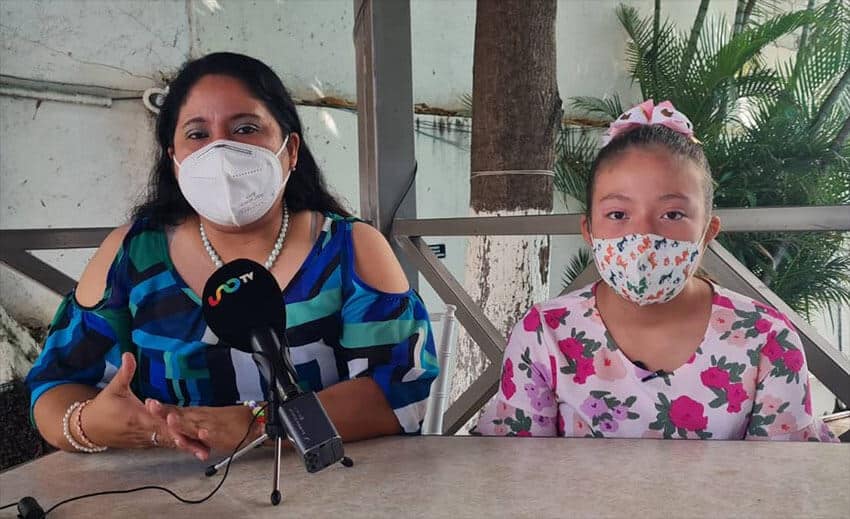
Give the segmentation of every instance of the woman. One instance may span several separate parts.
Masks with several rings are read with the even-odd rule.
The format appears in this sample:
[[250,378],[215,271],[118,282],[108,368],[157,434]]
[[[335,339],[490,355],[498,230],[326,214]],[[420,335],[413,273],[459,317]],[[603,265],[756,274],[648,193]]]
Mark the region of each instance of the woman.
[[611,125],[592,170],[582,231],[585,241],[591,246],[602,281],[533,307],[514,329],[505,352],[500,393],[479,421],[478,432],[486,435],[801,440],[834,440],[826,427],[812,416],[809,380],[800,340],[787,318],[775,310],[695,275],[706,246],[720,232],[720,220],[711,214],[713,185],[706,158],[687,118],[666,101],[656,106],[650,100],[626,112]]
[[[135,210],[133,222],[111,232],[89,263],[76,288],[60,305],[44,349],[27,378],[34,420],[41,434],[53,445],[69,451],[95,452],[111,447],[175,446],[205,460],[212,449],[233,449],[249,428],[253,410],[240,403],[264,400],[263,384],[251,356],[220,344],[204,323],[199,296],[208,277],[224,262],[246,257],[266,266],[284,288],[290,354],[303,386],[315,391],[345,441],[419,430],[430,385],[437,373],[432,334],[424,304],[410,288],[387,242],[374,228],[352,219],[328,191],[304,137],[293,101],[275,72],[256,59],[232,53],[215,53],[186,64],[170,86],[156,125],[159,154],[146,202]],[[260,436],[263,428],[256,424],[250,437]]]

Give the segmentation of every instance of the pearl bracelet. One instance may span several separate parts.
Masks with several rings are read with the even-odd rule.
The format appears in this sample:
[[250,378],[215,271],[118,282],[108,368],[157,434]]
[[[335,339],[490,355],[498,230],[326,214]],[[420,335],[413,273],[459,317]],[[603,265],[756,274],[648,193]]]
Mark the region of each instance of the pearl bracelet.
[[63,418],[62,424],[64,436],[70,445],[80,452],[93,453],[106,451],[108,447],[102,446],[87,447],[77,442],[71,433],[70,426],[70,419],[74,411],[84,406],[89,402],[76,401],[69,406]]
[[108,447],[98,445],[91,441],[86,435],[82,427],[82,413],[84,409],[93,400],[89,399],[81,403],[81,404],[77,413],[76,428],[77,433],[83,444],[97,452],[104,452]]

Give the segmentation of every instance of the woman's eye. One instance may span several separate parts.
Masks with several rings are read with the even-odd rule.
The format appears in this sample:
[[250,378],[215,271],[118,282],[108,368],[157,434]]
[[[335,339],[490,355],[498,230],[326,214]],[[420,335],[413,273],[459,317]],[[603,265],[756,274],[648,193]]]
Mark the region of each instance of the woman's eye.
[[625,219],[626,215],[624,211],[613,211],[606,214],[606,217],[613,220],[621,220]]
[[669,211],[665,213],[664,212],[663,218],[666,219],[675,221],[683,219],[686,215],[680,211]]
[[234,133],[239,134],[250,134],[255,133],[259,130],[256,126],[250,125],[244,125],[237,127],[234,131]]
[[201,139],[206,137],[205,133],[201,131],[191,131],[186,134],[186,138],[192,140],[194,140]]

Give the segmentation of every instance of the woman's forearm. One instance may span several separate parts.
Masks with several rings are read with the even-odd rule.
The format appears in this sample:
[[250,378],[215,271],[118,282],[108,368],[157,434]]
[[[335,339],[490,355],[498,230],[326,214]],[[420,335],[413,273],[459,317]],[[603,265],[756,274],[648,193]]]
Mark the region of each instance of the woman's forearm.
[[44,439],[53,446],[66,451],[76,452],[75,448],[68,442],[64,435],[63,424],[63,417],[70,406],[77,401],[83,401],[94,398],[98,392],[96,388],[80,384],[63,384],[47,390],[37,401],[33,411],[34,418],[37,428]]
[[343,440],[347,442],[395,434],[401,430],[398,420],[380,388],[371,378],[364,377],[338,383],[318,393],[319,398]]
[[[344,441],[355,441],[398,433],[400,429],[398,421],[383,393],[371,378],[360,378],[335,384],[317,395]],[[76,401],[83,401],[94,398],[98,394],[98,390],[90,386],[78,384],[64,384],[50,389],[39,398],[34,409],[35,422],[41,434],[52,446],[75,453],[76,449],[65,438],[63,428],[63,417],[68,408]]]

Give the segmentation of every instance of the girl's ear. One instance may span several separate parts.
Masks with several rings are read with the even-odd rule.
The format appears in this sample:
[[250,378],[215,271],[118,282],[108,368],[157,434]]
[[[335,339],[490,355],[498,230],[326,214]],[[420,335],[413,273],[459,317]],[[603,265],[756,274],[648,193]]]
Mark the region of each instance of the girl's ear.
[[717,216],[712,216],[709,222],[708,227],[705,238],[705,245],[706,245],[716,238],[721,230],[721,219]]
[[581,215],[581,233],[583,238],[585,242],[588,246],[592,247],[592,241],[590,227],[590,219],[585,215]]

